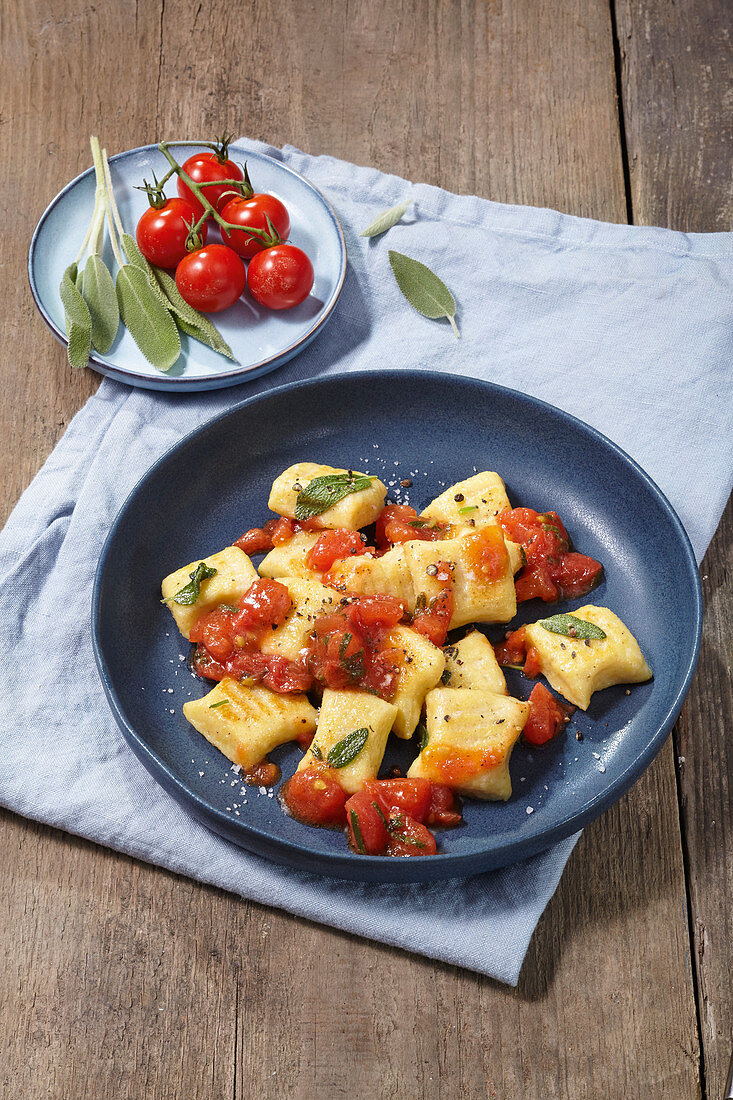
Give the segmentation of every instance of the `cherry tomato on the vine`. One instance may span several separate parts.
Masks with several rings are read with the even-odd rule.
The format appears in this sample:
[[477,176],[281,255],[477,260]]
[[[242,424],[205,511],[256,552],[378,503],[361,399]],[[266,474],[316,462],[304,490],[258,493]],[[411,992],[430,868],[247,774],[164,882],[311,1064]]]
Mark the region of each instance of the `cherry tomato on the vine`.
[[257,237],[246,233],[247,228],[268,231],[268,218],[282,241],[286,240],[290,231],[290,220],[288,212],[283,203],[273,195],[263,193],[253,195],[249,198],[239,197],[233,198],[223,207],[221,214],[226,222],[242,226],[244,230],[222,231],[222,236],[226,243],[245,259],[250,259],[267,246]]
[[[214,151],[197,153],[187,159],[182,167],[194,182],[198,184],[219,180],[244,180],[244,174],[240,166],[228,158],[222,160]],[[203,189],[209,202],[218,210],[230,200],[231,193],[221,202],[223,197],[233,190],[232,184],[220,186],[208,186]],[[191,202],[197,212],[196,217],[200,218],[204,211],[203,206],[182,179],[178,176],[177,187],[179,196]]]
[[301,303],[311,291],[314,281],[314,270],[309,258],[301,249],[289,244],[280,244],[257,253],[250,261],[247,274],[247,285],[254,298],[262,305],[275,310],[289,309]]
[[[167,199],[164,205],[159,208],[149,207],[139,220],[136,230],[136,240],[141,252],[150,263],[163,268],[175,268],[187,253],[186,242],[191,225],[197,220],[197,214],[192,204],[184,199],[175,197]],[[206,243],[207,227],[205,222],[200,228],[202,242]]]
[[241,259],[233,250],[223,245],[214,243],[186,254],[176,269],[175,280],[179,291],[188,304],[202,312],[219,312],[231,306],[243,293],[246,283],[246,272]]

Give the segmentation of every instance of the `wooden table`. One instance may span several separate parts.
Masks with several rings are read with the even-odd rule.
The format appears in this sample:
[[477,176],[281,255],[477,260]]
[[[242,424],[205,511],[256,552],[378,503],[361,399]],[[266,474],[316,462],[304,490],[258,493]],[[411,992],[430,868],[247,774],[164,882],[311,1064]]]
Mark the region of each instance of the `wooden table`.
[[[0,1093],[9,1100],[203,1097],[554,1098],[718,1098],[731,1050],[731,756],[724,723],[733,710],[725,663],[725,586],[730,517],[702,565],[706,612],[701,662],[681,720],[656,762],[622,802],[587,829],[538,928],[516,992],[476,975],[294,919],[0,811],[2,866],[0,899]],[[35,222],[52,195],[89,163],[88,134],[98,132],[111,152],[157,140],[233,131],[278,144],[288,142],[456,190],[603,219],[702,231],[730,229],[730,114],[724,114],[726,64],[731,71],[723,0],[605,0],[341,0],[192,4],[177,0],[18,0],[5,6],[1,30],[5,74],[0,111],[3,185],[2,327],[4,352],[2,502],[6,514],[100,379],[90,371],[73,373],[36,312],[25,279],[26,251]]]

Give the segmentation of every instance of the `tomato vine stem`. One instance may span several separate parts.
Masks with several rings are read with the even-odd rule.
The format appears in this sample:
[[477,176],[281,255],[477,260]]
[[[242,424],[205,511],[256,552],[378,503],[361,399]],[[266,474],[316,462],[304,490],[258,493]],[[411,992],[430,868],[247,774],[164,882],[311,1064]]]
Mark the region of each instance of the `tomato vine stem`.
[[204,213],[194,227],[192,232],[197,231],[209,215],[214,219],[220,228],[230,232],[236,230],[246,232],[247,236],[257,237],[266,245],[279,243],[279,239],[274,241],[270,232],[247,226],[244,230],[242,226],[228,222],[222,217],[207,197],[204,190],[208,186],[216,185],[218,186],[241,183],[241,181],[229,180],[218,180],[208,181],[200,184],[194,181],[181,165],[180,166],[168,149],[171,144],[202,147],[215,148],[212,143],[189,142],[161,142],[158,146],[159,151],[164,155],[171,167],[165,179],[169,178],[174,173],[181,179],[202,205],[204,209]]

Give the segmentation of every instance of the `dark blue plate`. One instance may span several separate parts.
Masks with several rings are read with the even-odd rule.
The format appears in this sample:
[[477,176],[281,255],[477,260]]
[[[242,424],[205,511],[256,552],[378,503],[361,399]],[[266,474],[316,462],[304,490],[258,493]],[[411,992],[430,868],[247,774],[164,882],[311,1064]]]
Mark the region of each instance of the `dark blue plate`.
[[[186,437],[147,473],[127,500],[110,531],[98,566],[93,601],[93,630],[97,663],[112,710],[131,748],[167,792],[214,831],[252,851],[299,868],[365,881],[409,881],[465,875],[520,860],[575,832],[617,800],[655,757],[679,713],[695,666],[701,629],[701,599],[698,573],[689,540],[671,506],[647,475],[619,448],[587,425],[543,402],[492,384],[442,374],[402,370],[361,373],[282,387],[247,401]],[[438,834],[439,855],[403,860],[350,854],[342,833],[304,827],[283,814],[275,797],[240,785],[229,765],[181,716],[182,703],[209,690],[186,669],[187,647],[160,601],[160,579],[184,563],[215,552],[267,518],[266,500],[272,479],[291,463],[306,459],[373,472],[392,486],[390,493],[420,508],[449,484],[486,468],[501,472],[513,504],[559,511],[577,548],[605,563],[605,581],[588,599],[613,609],[635,634],[655,675],[651,683],[597,693],[587,714],[577,711],[566,733],[541,749],[519,742],[510,761],[514,792],[508,803],[464,802],[465,825]],[[415,751],[410,742],[390,745],[384,765],[406,764]],[[288,776],[301,756],[297,747],[288,744],[272,755]],[[533,600],[521,607],[520,621],[535,620],[546,608]],[[517,674],[510,688],[527,697],[530,685]],[[586,601],[578,599],[561,605],[568,611]],[[411,489],[400,488],[402,478],[412,479]]]

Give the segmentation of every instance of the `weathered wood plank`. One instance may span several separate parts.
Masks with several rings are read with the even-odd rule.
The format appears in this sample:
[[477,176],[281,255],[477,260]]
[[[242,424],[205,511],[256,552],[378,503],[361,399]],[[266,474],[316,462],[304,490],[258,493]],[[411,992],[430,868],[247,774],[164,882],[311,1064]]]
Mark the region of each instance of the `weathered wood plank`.
[[[733,221],[733,189],[731,185],[731,149],[733,145],[733,113],[727,77],[733,65],[729,4],[722,0],[672,4],[659,0],[622,0],[617,11],[623,97],[635,220],[695,232],[729,230]],[[731,650],[731,540],[733,513],[731,505],[702,566],[705,615],[702,647],[696,680],[675,734],[676,754],[681,761],[679,779],[705,1072],[708,1095],[716,1096],[724,1083],[730,1052],[733,997],[730,975],[733,928],[733,759],[729,732],[733,703],[729,658]]]
[[656,224],[684,231],[707,232],[730,229],[733,224],[733,189],[731,185],[731,149],[733,145],[733,109],[730,102],[730,74],[733,63],[730,4],[725,0],[688,0],[671,4],[668,0],[617,0],[616,13],[621,61],[622,89],[634,216],[636,224]]
[[[587,831],[539,928],[517,993],[484,979],[257,907],[0,813],[4,874],[0,887],[0,1027],[21,1044],[0,1050],[0,1084],[26,1097],[224,1095],[273,1097],[360,1094],[432,1098],[537,1095],[549,1098],[646,1097],[651,1089],[680,1098],[699,1097],[694,1009],[686,950],[683,880],[671,746],[631,794]],[[9,459],[0,473],[1,506],[7,510],[97,381],[90,372],[73,375],[36,314],[20,277],[32,227],[49,197],[87,163],[86,135],[99,130],[111,151],[167,136],[199,135],[227,127],[277,144],[287,141],[463,191],[623,221],[625,201],[616,116],[610,18],[605,2],[407,2],[251,3],[246,12],[232,3],[82,6],[77,0],[21,1],[3,18],[3,55],[29,76],[19,88],[4,84],[0,144],[5,175],[30,198],[24,212],[9,218],[3,271],[6,347],[13,347],[0,414]],[[93,50],[98,79],[82,82],[82,50]],[[43,172],[24,149],[42,150]]]

